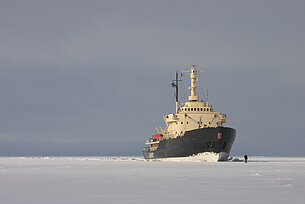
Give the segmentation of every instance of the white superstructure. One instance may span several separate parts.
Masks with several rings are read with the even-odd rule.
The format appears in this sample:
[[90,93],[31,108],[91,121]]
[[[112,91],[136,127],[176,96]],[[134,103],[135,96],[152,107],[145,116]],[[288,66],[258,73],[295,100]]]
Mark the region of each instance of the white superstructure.
[[222,126],[222,124],[226,122],[226,115],[218,112],[214,112],[212,106],[203,100],[198,102],[199,98],[196,94],[196,87],[197,89],[196,82],[198,81],[197,77],[202,71],[196,69],[194,65],[192,65],[189,70],[183,70],[181,71],[190,75],[191,82],[191,86],[189,87],[190,91],[189,101],[184,103],[183,102],[179,108],[177,103],[176,113],[163,116],[166,123],[166,128],[164,129],[160,128],[160,132],[162,133],[164,138],[175,138],[183,136],[186,131],[203,128],[211,127],[215,127]]

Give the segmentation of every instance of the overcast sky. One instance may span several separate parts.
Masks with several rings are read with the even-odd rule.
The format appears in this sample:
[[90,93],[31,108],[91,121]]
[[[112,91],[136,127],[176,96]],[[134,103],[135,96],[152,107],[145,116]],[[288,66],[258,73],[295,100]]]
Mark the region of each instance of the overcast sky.
[[[190,64],[199,64],[206,71],[200,80],[202,90],[209,89],[209,100],[214,106],[215,111],[226,113],[228,117],[226,125],[237,129],[237,136],[232,151],[232,155],[241,155],[245,153],[252,155],[305,156],[305,146],[305,1],[265,1],[163,1],[71,1],[28,1],[0,0],[0,155],[135,155],[140,155],[146,139],[152,135],[156,126],[165,126],[162,115],[174,111],[173,90],[170,85],[176,71]],[[183,79],[180,100],[184,100],[188,94],[187,79]]]

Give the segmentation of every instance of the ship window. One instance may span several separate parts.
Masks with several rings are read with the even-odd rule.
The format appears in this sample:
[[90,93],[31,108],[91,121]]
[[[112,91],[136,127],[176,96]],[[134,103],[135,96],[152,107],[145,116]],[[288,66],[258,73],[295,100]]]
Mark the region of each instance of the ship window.
[[180,123],[183,124],[183,122]]
[[197,111],[200,111],[200,108],[197,108]]
[[187,122],[186,122],[187,124],[189,123]]
[[188,108],[188,111],[190,111],[190,108]]
[[208,123],[211,124],[211,122]]
[[201,111],[203,111],[203,108],[201,108]]
[[191,111],[193,111],[193,108],[191,108]]
[[206,111],[206,108],[204,108],[204,111]]
[[200,123],[203,124],[203,122]]

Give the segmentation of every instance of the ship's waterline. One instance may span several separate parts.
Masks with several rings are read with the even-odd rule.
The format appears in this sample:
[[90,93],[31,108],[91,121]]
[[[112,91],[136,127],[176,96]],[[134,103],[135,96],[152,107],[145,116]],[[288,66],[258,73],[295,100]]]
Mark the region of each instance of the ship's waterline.
[[185,157],[177,157],[163,158],[151,159],[151,161],[158,161],[175,162],[215,162],[219,161],[220,155],[222,153],[206,152],[202,152],[204,153],[199,153],[191,156]]

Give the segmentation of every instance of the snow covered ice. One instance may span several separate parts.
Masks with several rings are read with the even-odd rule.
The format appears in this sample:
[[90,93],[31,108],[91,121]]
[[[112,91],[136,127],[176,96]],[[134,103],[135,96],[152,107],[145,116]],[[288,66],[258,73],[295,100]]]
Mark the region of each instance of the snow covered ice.
[[146,161],[139,157],[18,157],[0,157],[0,203],[6,204],[31,203],[147,203],[227,203],[305,203],[305,158],[261,157],[250,157],[249,163],[237,162],[223,162],[213,163],[209,162],[179,161],[174,162]]

